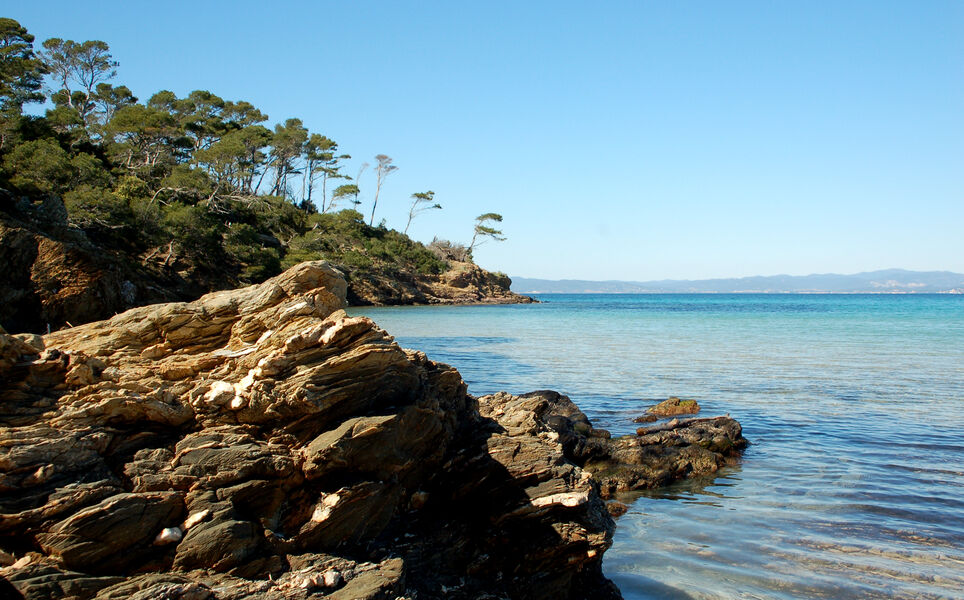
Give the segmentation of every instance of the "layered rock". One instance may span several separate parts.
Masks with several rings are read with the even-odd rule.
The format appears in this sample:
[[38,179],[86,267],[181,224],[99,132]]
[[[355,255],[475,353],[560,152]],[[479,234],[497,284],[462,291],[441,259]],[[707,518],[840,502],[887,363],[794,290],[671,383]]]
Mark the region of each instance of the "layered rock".
[[196,302],[140,307],[102,321],[41,336],[0,334],[0,572],[25,598],[396,598],[550,598],[619,597],[601,574],[601,556],[611,543],[613,524],[590,474],[567,457],[566,443],[546,424],[519,428],[519,411],[481,411],[456,370],[400,347],[370,320],[345,314],[346,281],[326,263],[304,263],[261,285],[206,295]]

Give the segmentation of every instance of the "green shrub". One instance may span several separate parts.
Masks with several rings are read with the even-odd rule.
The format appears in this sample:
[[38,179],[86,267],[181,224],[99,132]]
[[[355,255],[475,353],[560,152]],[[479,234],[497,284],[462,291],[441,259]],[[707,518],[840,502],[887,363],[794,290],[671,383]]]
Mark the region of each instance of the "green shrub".
[[170,233],[177,245],[187,252],[196,256],[211,259],[215,259],[222,254],[221,237],[222,224],[215,219],[202,207],[186,205],[175,202],[162,209],[162,225]]
[[66,189],[70,182],[72,169],[69,155],[53,140],[42,139],[28,142],[18,145],[5,157],[3,166],[11,184],[28,194],[39,195],[47,193],[60,193]]
[[282,198],[269,196],[260,198],[250,206],[249,210],[254,219],[253,225],[260,231],[269,232],[280,239],[289,239],[306,229],[307,215],[290,202]]
[[122,197],[107,189],[93,187],[85,184],[64,193],[63,200],[71,223],[85,228],[94,227],[112,228],[131,227],[135,226],[135,218],[127,201]]
[[339,262],[347,267],[361,269],[370,269],[374,262],[364,254],[350,249],[341,256]]
[[235,224],[229,228],[224,237],[224,249],[228,256],[238,262],[241,266],[241,279],[246,282],[255,283],[262,281],[281,272],[280,252],[275,248],[265,246],[256,230],[248,224]]

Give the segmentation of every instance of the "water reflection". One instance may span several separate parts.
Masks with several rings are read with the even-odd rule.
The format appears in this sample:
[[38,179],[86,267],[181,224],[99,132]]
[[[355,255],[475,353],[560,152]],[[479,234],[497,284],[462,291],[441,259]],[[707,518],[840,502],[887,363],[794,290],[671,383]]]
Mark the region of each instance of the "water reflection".
[[[725,488],[736,488],[741,480],[739,475],[742,469],[740,462],[722,467],[717,473],[690,477],[658,488],[623,492],[616,496],[617,501],[630,505],[630,511],[637,511],[636,502],[642,498],[679,501],[690,504],[699,504],[709,506],[722,507],[722,504],[710,499],[741,499],[739,495],[730,495]],[[724,488],[719,490],[714,488]]]

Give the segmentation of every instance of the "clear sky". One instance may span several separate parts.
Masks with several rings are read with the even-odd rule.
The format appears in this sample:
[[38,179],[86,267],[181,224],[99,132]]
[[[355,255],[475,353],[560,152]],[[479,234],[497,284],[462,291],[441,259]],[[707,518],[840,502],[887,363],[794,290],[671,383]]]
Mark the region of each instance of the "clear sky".
[[[526,277],[636,280],[859,271],[892,268],[964,271],[964,1],[733,2],[426,2],[137,2],[83,3],[46,0],[8,4],[0,13],[18,20],[38,38],[103,39],[121,64],[115,83],[128,85],[142,100],[161,88],[181,94],[205,88],[227,99],[251,101],[277,122],[299,116],[311,131],[326,134],[355,157],[347,172],[382,152],[400,167],[385,183],[376,218],[403,229],[410,193],[432,189],[445,209],[424,214],[410,228],[415,237],[429,242],[434,235],[467,243],[475,215],[501,212],[507,242],[485,244],[475,252],[481,266]],[[374,182],[365,177],[360,183],[368,211]]]

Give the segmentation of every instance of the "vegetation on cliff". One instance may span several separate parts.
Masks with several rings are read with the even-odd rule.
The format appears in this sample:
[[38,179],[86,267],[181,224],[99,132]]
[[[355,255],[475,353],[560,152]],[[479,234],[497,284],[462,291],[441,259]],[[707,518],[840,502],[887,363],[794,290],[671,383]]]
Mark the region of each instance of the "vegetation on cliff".
[[[363,188],[360,178],[368,165],[364,163],[354,179],[345,173],[350,158],[332,138],[309,130],[295,117],[268,127],[268,116],[246,100],[226,100],[207,90],[196,90],[183,97],[163,89],[142,102],[125,86],[112,84],[118,66],[106,42],[50,39],[35,47],[33,36],[16,21],[0,18],[0,189],[0,212],[23,219],[30,205],[61,198],[69,227],[82,232],[95,251],[125,263],[120,270],[144,269],[174,273],[203,291],[262,281],[303,260],[326,259],[343,269],[351,280],[437,276],[453,268],[452,260],[471,262],[472,248],[443,241],[428,247],[376,221],[379,197],[388,178],[397,168],[388,155],[378,154],[371,172],[371,205],[362,216]],[[412,193],[413,204],[405,230],[420,213],[441,206],[430,191]],[[47,102],[43,116],[24,112],[25,104]],[[502,240],[501,233],[483,226],[481,235]],[[488,213],[484,219],[501,221],[501,216]]]

